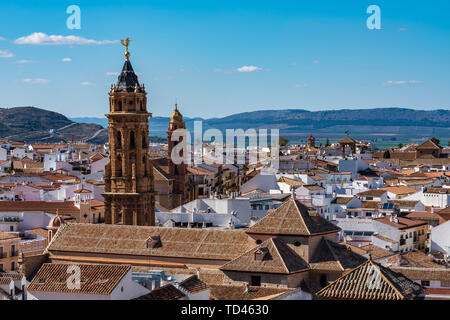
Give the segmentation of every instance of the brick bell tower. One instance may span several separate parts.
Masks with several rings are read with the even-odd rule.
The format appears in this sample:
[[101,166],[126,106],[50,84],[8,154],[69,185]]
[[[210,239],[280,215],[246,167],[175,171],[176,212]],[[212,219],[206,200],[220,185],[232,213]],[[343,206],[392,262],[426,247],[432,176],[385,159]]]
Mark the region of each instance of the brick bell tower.
[[127,37],[126,43],[122,39],[122,43],[126,48],[126,59],[116,85],[112,85],[109,93],[110,111],[106,116],[108,120],[108,129],[110,152],[109,161],[105,169],[105,190],[103,194],[105,201],[105,223],[110,224],[139,225],[154,226],[155,224],[154,184],[152,167],[148,155],[149,148],[148,135],[148,118],[152,116],[146,109],[147,101],[144,85],[140,85],[130,62],[128,48],[129,41]]
[[[168,142],[168,158],[169,172],[171,176],[175,178],[174,185],[174,192],[182,194],[182,198],[181,199],[182,203],[187,202],[188,198],[187,186],[188,182],[187,167],[186,163],[176,164],[172,162],[172,153],[174,148],[177,144],[182,142],[183,138],[184,137],[180,137],[179,141],[172,141],[172,135],[175,130],[180,129],[186,129],[182,114],[178,110],[177,104],[175,104],[175,108],[170,118],[167,134]],[[181,151],[179,156],[183,156],[182,151]]]

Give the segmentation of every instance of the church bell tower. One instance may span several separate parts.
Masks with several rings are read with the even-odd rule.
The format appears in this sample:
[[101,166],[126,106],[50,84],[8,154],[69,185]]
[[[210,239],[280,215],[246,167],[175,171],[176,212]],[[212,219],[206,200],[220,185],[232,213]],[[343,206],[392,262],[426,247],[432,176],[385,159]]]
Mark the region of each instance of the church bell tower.
[[138,78],[133,69],[129,57],[128,46],[129,42],[128,37],[125,43],[122,39],[122,43],[126,48],[126,59],[116,85],[112,85],[109,94],[110,111],[106,116],[108,120],[108,129],[110,152],[109,161],[105,169],[105,190],[103,194],[105,201],[105,224],[143,225],[151,226],[155,225],[154,183],[152,167],[148,155],[149,147],[148,118],[152,116],[147,110],[147,95],[144,85],[139,84]]

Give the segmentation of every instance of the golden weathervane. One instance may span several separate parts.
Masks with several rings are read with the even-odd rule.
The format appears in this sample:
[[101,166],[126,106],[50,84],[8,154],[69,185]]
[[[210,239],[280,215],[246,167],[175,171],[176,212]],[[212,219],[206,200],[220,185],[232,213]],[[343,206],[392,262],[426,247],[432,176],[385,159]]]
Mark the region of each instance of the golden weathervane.
[[121,44],[126,47],[125,55],[127,59],[129,58],[130,54],[128,51],[128,48],[130,41],[128,37],[124,40],[126,41],[122,40],[121,39]]

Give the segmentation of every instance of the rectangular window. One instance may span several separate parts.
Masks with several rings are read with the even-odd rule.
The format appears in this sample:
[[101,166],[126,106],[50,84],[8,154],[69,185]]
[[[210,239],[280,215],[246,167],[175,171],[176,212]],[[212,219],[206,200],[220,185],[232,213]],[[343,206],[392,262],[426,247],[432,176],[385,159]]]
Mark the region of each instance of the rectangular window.
[[450,287],[450,281],[441,281],[440,284],[441,282],[441,287]]
[[429,287],[430,285],[430,281],[428,280],[422,280],[421,283],[421,285],[425,287]]
[[251,276],[251,286],[261,286],[261,276]]

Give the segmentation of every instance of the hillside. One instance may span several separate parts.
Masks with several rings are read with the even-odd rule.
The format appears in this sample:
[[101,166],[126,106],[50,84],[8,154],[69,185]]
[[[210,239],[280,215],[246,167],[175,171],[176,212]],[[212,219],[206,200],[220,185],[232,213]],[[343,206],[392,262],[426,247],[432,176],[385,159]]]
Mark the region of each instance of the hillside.
[[[41,142],[48,143],[65,141],[86,139],[95,140],[105,130],[100,125],[91,123],[78,123],[73,121],[58,113],[34,107],[15,107],[13,108],[0,108],[0,137],[7,137],[12,140],[16,141],[32,143]],[[99,140],[101,143],[105,141],[106,136]]]

